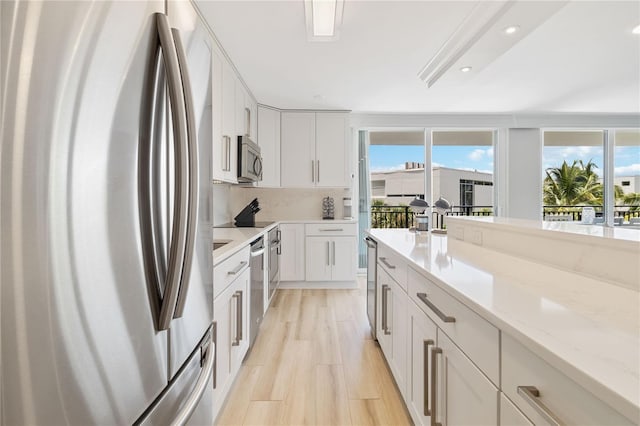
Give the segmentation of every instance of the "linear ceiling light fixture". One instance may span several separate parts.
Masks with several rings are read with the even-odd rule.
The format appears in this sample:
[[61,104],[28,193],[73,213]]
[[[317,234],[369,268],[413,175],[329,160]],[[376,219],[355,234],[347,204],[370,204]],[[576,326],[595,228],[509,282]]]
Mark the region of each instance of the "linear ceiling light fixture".
[[307,36],[308,41],[334,41],[338,39],[340,30],[342,24],[342,20],[344,4],[344,0],[305,0],[305,17]]
[[491,28],[495,25],[498,21],[515,2],[502,0],[500,1],[486,1],[478,2],[453,33],[423,68],[418,74],[419,78],[426,83],[427,87],[431,87],[439,79]]

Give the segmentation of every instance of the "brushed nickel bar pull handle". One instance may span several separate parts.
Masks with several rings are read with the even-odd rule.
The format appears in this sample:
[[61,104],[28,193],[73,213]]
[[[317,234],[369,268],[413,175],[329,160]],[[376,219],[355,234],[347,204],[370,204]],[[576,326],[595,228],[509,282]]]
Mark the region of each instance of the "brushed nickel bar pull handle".
[[431,416],[431,412],[429,409],[429,394],[428,389],[429,385],[428,362],[428,356],[429,346],[435,344],[433,340],[429,339],[423,341],[423,390],[423,410],[424,416]]
[[330,266],[330,244],[328,240],[326,243],[327,252],[326,263],[327,261],[327,266]]
[[381,257],[379,258],[382,263],[390,269],[395,269],[396,267],[396,266],[391,264],[388,262],[386,257]]
[[315,161],[313,160],[311,160],[312,166],[312,182],[315,182]]
[[383,285],[382,289],[383,295],[383,330],[385,335],[389,335],[392,333],[391,332],[388,327],[388,292],[392,289],[387,285]]
[[196,122],[191,84],[187,67],[187,60],[180,34],[177,29],[172,29],[180,69],[183,89],[187,127],[188,172],[187,177],[188,181],[187,220],[186,242],[181,281],[174,313],[174,318],[181,318],[184,312],[189,288],[191,270],[193,262],[193,256],[195,245],[198,205],[198,189],[199,183],[198,162],[198,150],[196,138]]
[[239,295],[238,302],[239,308],[239,312],[237,324],[239,324],[237,327],[237,333],[239,337],[238,338],[239,341],[244,339],[243,333],[244,325],[243,303],[243,291],[238,291]]
[[231,146],[232,140],[231,136],[227,136],[227,143],[228,147],[227,151],[228,161],[228,171],[231,171],[232,164],[231,163]]
[[335,265],[335,241],[332,241],[332,265],[336,266]]
[[387,334],[386,331],[387,328],[386,323],[387,310],[386,295],[386,290],[388,287],[388,285],[382,285],[381,293],[382,299],[381,303],[382,315],[381,321],[382,323],[382,329],[385,334]]
[[442,353],[442,349],[438,347],[434,347],[431,352],[431,362],[432,366],[431,377],[431,386],[432,390],[431,395],[431,426],[441,426],[441,423],[436,421],[437,411],[437,355]]
[[559,426],[563,424],[559,418],[539,399],[540,393],[538,389],[534,386],[517,386],[517,393],[539,414],[544,418],[547,423],[555,426]]
[[451,323],[455,322],[455,317],[449,316],[446,315],[435,306],[427,297],[427,293],[417,293],[417,297],[433,311],[443,322],[447,323]]
[[245,107],[245,115],[246,119],[245,124],[246,128],[245,131],[245,135],[250,136],[251,120],[251,111],[250,109]]
[[316,180],[318,184],[320,181],[320,162],[321,161],[317,160],[317,178]]
[[169,96],[174,126],[175,180],[173,219],[167,269],[166,284],[158,321],[158,330],[167,330],[174,315],[181,281],[187,242],[188,212],[188,169],[189,165],[188,148],[188,130],[182,79],[180,71],[180,66],[174,39],[171,32],[167,16],[160,13],[155,13],[158,35],[165,62]]
[[319,231],[324,232],[336,232],[343,231],[343,228],[325,228],[323,229],[319,229]]
[[244,261],[241,261],[239,265],[234,269],[230,271],[228,271],[227,275],[236,275],[239,271],[243,269],[245,265],[247,265],[248,262]]
[[218,350],[217,333],[217,321],[214,321],[212,327],[212,331],[213,335],[212,338],[214,346],[214,358],[213,363],[214,361],[213,372],[213,376],[212,380],[213,384],[213,389],[216,389],[217,385],[217,354]]
[[241,314],[238,305],[239,307],[238,302],[242,293],[239,291],[237,291],[232,295],[232,299],[236,299],[236,317],[235,336],[233,341],[232,342],[232,346],[239,346],[240,340],[240,333],[239,335],[238,330],[240,327]]

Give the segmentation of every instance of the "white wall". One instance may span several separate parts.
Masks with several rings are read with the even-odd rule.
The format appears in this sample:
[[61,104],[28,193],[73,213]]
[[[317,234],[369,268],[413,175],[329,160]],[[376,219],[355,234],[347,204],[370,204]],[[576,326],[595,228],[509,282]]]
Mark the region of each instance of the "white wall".
[[537,220],[542,219],[542,141],[540,128],[531,129],[509,129],[507,136],[507,154],[508,158],[506,176],[508,183],[508,194],[506,208],[508,217]]

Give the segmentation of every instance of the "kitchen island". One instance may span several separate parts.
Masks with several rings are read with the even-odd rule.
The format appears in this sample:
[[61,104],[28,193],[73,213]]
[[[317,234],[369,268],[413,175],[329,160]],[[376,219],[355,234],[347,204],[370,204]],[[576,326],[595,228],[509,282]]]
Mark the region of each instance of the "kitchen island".
[[[450,235],[418,235],[402,229],[371,229],[368,233],[383,251],[396,257],[391,269],[387,260],[378,257],[378,273],[394,286],[394,278],[405,291],[409,309],[408,327],[420,319],[411,317],[411,307],[418,306],[438,328],[438,340],[451,338],[490,383],[500,402],[496,412],[506,415],[516,411],[523,424],[552,421],[539,410],[563,422],[637,424],[640,419],[640,300],[638,290],[587,274],[506,253],[482,245],[482,239],[488,242],[489,233],[461,238],[455,226],[476,226],[474,221],[449,221]],[[405,400],[416,423],[426,422],[428,409],[456,406],[453,402],[429,401],[412,410],[412,395],[416,394],[415,372],[411,373],[411,364],[419,354],[408,340],[406,371],[398,384],[406,382]],[[454,307],[465,315],[477,315],[468,324],[486,323],[488,348],[477,349],[472,335],[464,337],[464,321],[445,323],[446,312],[435,312],[425,299],[435,297],[429,302]],[[541,365],[541,372],[528,377],[541,376],[553,371],[552,377],[541,378],[539,402],[520,395],[531,382],[513,383],[511,379],[527,369],[525,360],[530,356],[530,365]],[[424,393],[433,396],[435,388],[447,394],[446,378],[443,385],[431,383],[424,386]],[[623,242],[638,254],[636,242],[625,233]],[[564,393],[570,401],[553,401],[558,392]],[[417,299],[415,293],[422,283],[427,283]],[[507,228],[522,225],[531,229],[532,225],[511,223]],[[403,279],[399,272],[407,269]]]

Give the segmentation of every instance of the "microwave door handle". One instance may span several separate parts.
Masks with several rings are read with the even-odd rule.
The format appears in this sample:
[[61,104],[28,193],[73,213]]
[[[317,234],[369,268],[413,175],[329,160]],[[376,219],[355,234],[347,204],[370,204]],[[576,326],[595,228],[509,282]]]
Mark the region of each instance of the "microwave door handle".
[[187,64],[187,59],[179,32],[175,27],[172,31],[175,42],[177,55],[181,73],[184,97],[187,126],[188,170],[188,201],[186,244],[182,271],[181,284],[179,290],[173,318],[182,318],[185,306],[189,288],[191,268],[193,263],[197,223],[199,177],[198,172],[198,153],[196,123],[193,98]]
[[182,80],[180,74],[180,68],[175,45],[169,25],[167,16],[161,13],[155,13],[158,35],[165,62],[168,91],[170,100],[175,141],[174,145],[175,155],[175,174],[176,180],[173,219],[166,280],[166,286],[159,315],[158,330],[167,330],[175,311],[186,248],[188,201],[188,165],[189,161],[188,152],[188,133]]
[[253,169],[254,169],[254,173],[258,179],[259,180],[263,179],[262,178],[262,170],[263,168],[262,161],[261,157],[257,156],[254,160]]

